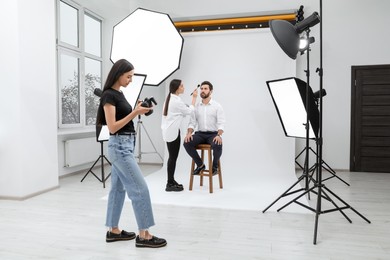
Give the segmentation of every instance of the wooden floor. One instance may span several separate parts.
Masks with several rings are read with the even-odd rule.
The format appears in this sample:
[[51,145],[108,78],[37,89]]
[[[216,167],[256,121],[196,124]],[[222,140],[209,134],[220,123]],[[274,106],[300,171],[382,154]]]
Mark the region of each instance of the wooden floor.
[[[93,176],[89,176],[81,183],[82,173],[65,177],[60,179],[60,188],[24,201],[14,201],[0,200],[0,259],[160,259],[325,259],[390,259],[390,174],[378,173],[359,173],[341,172],[336,174],[350,184],[350,188],[336,178],[325,181],[326,186],[361,214],[370,220],[371,225],[350,209],[345,210],[346,215],[353,221],[351,225],[339,211],[320,215],[317,244],[313,245],[315,215],[309,211],[305,214],[298,214],[268,211],[262,214],[262,209],[255,211],[229,210],[161,205],[153,205],[157,225],[150,230],[156,235],[167,239],[168,247],[158,249],[149,249],[135,248],[134,241],[129,241],[106,244],[104,222],[107,201],[100,199],[108,193]],[[135,231],[136,227],[130,203],[126,203],[121,221],[121,227],[129,231]],[[315,194],[311,194],[310,205],[316,205]],[[153,167],[144,167],[144,173],[154,171]],[[281,186],[281,193],[288,188]],[[269,198],[270,203],[277,198]],[[328,204],[323,200],[324,208]],[[337,205],[343,205],[336,200]]]

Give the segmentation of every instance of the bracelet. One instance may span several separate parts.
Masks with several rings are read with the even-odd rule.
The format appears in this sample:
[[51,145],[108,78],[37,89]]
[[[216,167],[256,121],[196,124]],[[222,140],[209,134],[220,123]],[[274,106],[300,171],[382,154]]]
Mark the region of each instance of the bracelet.
[[216,135],[219,136],[221,139],[222,137],[222,135],[218,135],[220,134]]

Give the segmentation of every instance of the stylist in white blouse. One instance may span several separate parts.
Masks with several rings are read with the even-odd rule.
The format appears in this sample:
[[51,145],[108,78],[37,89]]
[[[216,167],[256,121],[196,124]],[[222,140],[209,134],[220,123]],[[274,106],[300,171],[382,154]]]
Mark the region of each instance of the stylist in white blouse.
[[189,106],[185,104],[179,96],[180,94],[184,93],[184,86],[181,80],[177,79],[173,79],[170,83],[170,88],[169,93],[165,101],[164,105],[164,109],[162,119],[162,126],[161,124],[163,138],[167,145],[169,156],[167,164],[167,180],[166,191],[183,191],[183,185],[176,182],[174,176],[175,170],[181,142],[180,137],[180,127],[182,120],[185,116],[190,115],[194,111],[194,107],[198,93],[196,89],[192,95],[192,104]]

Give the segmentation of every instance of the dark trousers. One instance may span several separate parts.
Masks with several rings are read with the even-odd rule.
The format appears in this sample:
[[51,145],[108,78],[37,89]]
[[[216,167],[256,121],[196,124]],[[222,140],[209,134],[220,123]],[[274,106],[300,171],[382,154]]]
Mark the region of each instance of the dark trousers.
[[193,136],[193,140],[187,143],[184,143],[184,146],[187,152],[192,158],[195,162],[198,167],[202,165],[203,163],[195,147],[199,144],[210,144],[212,148],[213,152],[213,168],[217,168],[218,164],[218,162],[222,154],[222,145],[223,144],[219,145],[213,142],[213,139],[217,136],[217,132],[201,132],[197,131]]
[[176,140],[175,140],[171,142],[167,142],[167,146],[169,155],[167,163],[167,169],[168,183],[173,184],[175,179],[174,180],[174,176],[176,165],[176,163],[178,156],[180,148],[180,141],[181,143],[180,136],[180,131]]

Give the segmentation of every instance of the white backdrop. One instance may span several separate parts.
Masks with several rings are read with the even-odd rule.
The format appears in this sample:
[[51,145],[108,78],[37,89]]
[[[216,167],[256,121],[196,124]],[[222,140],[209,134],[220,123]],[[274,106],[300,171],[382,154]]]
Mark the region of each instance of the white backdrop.
[[[269,29],[215,32],[201,32],[184,34],[185,40],[180,69],[166,82],[168,86],[171,79],[176,78],[182,79],[186,90],[182,97],[186,103],[190,103],[190,94],[196,86],[205,80],[209,80],[214,86],[213,98],[221,104],[225,110],[227,123],[223,137],[223,154],[221,159],[224,184],[224,189],[220,190],[218,186],[217,178],[214,178],[214,194],[208,194],[208,182],[203,188],[199,187],[199,178],[195,177],[194,190],[188,192],[190,165],[191,161],[182,145],[176,169],[176,180],[185,185],[185,191],[178,193],[168,193],[164,191],[166,180],[166,163],[162,170],[147,177],[150,188],[153,203],[243,209],[263,209],[267,206],[296,181],[294,160],[295,146],[295,140],[285,136],[266,84],[266,80],[295,76],[295,61],[288,58],[278,46]],[[302,211],[299,206],[288,206],[285,211]],[[186,129],[187,120],[183,123],[182,134],[182,142]]]

